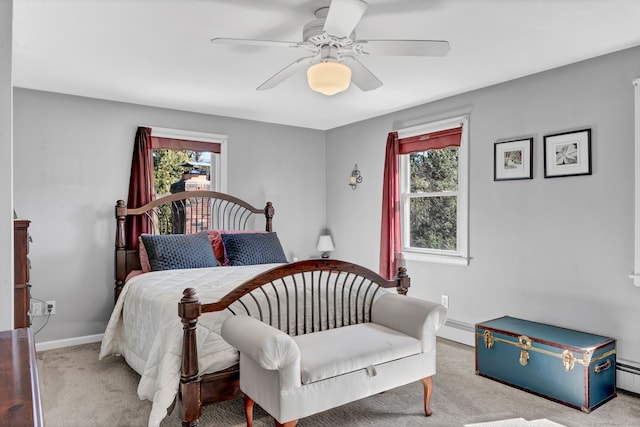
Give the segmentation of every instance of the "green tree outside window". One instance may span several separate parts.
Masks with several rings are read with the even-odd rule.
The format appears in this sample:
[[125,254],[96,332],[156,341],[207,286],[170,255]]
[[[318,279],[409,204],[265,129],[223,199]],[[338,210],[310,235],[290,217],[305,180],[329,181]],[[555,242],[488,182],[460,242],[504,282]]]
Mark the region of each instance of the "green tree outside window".
[[457,250],[457,197],[456,193],[458,188],[458,147],[451,147],[437,150],[432,150],[409,154],[409,161],[410,172],[409,181],[409,205],[410,225],[408,246],[415,248],[445,250]]

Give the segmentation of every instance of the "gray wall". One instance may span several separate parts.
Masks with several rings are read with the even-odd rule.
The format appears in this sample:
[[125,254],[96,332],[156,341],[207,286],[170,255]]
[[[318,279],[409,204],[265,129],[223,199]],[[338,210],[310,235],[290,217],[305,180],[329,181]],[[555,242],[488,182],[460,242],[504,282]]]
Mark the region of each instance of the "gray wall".
[[[32,277],[34,297],[58,300],[58,313],[37,338],[38,342],[102,333],[112,305],[113,202],[126,197],[133,135],[138,124],[229,134],[229,191],[258,204],[269,198],[277,206],[276,226],[289,257],[314,255],[314,245],[321,227],[328,225],[336,245],[335,257],[351,260],[377,270],[383,160],[386,135],[391,130],[466,113],[470,114],[470,266],[464,267],[415,262],[406,263],[413,280],[412,295],[438,301],[442,293],[450,296],[450,320],[466,325],[507,314],[617,337],[620,358],[640,361],[640,340],[636,325],[640,323],[640,292],[628,277],[633,268],[633,80],[640,75],[640,47],[324,132],[19,89],[14,94],[14,205],[21,216],[33,220]],[[545,134],[588,127],[593,129],[593,176],[543,179],[542,138]],[[534,180],[493,182],[493,145],[496,140],[534,136]],[[346,183],[356,161],[365,179],[355,192]],[[449,326],[443,334],[453,336],[458,332]]]
[[[114,207],[116,199],[126,199],[134,137],[137,125],[145,125],[214,133],[228,135],[228,191],[259,207],[272,200],[276,210],[274,224],[288,257],[313,255],[317,238],[325,224],[325,134],[319,131],[71,96],[16,88],[14,92],[14,181],[15,207],[20,216],[32,221],[31,269],[32,296],[46,300],[57,300],[57,313],[35,339],[40,342],[79,337],[103,333],[113,305],[113,254],[115,230]],[[42,324],[43,318],[36,318],[35,328]]]
[[12,15],[13,5],[11,1],[1,1],[0,6],[0,295],[4,296],[0,300],[0,330],[7,330],[13,328],[13,233],[12,210],[12,84]]
[[[546,322],[618,338],[619,357],[640,362],[640,291],[628,277],[633,268],[634,144],[633,80],[640,75],[640,48],[635,48],[328,131],[327,136],[327,220],[336,242],[335,256],[350,259],[378,270],[382,177],[386,136],[389,131],[461,114],[470,115],[470,265],[466,267],[408,261],[407,267],[413,283],[409,294],[436,301],[444,294],[449,296],[449,319],[463,326],[506,315]],[[581,128],[592,128],[593,175],[545,179],[543,171],[543,135]],[[534,180],[493,182],[493,151],[494,141],[534,136]],[[356,161],[365,179],[355,192],[347,188],[348,175]],[[473,335],[448,326],[443,334],[473,343]]]

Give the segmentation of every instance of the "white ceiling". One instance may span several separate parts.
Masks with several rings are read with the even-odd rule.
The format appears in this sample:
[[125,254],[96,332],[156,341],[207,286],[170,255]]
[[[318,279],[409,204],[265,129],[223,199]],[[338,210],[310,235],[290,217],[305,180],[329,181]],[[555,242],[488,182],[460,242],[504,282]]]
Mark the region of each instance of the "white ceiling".
[[314,10],[329,4],[327,0],[14,0],[13,55],[13,86],[325,130],[626,48],[640,45],[640,0],[369,0],[369,7],[356,29],[357,39],[433,39],[450,41],[451,50],[447,56],[438,58],[373,56],[360,59],[385,85],[367,93],[352,85],[346,92],[328,98],[307,88],[305,72],[298,73],[271,90],[257,92],[256,87],[286,65],[307,53],[301,49],[220,46],[209,43],[212,37],[234,37],[301,42],[303,25],[314,18]]

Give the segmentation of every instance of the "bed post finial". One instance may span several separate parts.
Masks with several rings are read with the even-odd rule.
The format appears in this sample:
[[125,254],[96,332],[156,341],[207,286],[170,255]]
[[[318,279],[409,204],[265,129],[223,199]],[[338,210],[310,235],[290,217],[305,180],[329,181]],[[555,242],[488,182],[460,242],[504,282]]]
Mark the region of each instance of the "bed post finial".
[[410,286],[411,281],[409,275],[408,277],[407,271],[405,267],[399,267],[397,275],[395,277],[397,294],[406,295]]
[[264,211],[266,222],[266,231],[271,233],[272,229],[272,219],[274,215],[275,211],[271,201],[270,203],[270,201],[266,203],[266,204]]
[[194,288],[186,288],[184,292],[178,308],[179,315],[183,324],[183,344],[180,386],[178,396],[180,402],[179,411],[183,426],[195,426],[201,414],[200,401],[200,379],[198,369],[198,360],[196,334],[197,321],[201,311],[201,305],[197,296]]
[[115,288],[114,303],[116,302],[124,285],[126,277],[126,243],[125,226],[127,211],[126,203],[122,200],[117,200],[115,208],[116,223],[115,254],[115,277]]

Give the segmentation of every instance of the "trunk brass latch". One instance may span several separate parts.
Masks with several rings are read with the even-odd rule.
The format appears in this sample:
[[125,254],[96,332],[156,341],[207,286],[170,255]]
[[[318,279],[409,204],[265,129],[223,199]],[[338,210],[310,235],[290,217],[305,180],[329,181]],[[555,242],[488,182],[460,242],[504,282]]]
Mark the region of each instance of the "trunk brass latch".
[[519,337],[518,341],[521,348],[519,362],[522,366],[526,366],[528,364],[529,356],[528,350],[531,348],[531,339],[528,337],[523,335]]
[[489,330],[485,330],[483,335],[484,337],[485,348],[489,349],[492,348],[492,347],[494,343],[494,339],[491,331]]
[[569,371],[572,370],[575,364],[575,357],[571,351],[565,349],[562,354],[562,361],[565,371]]

